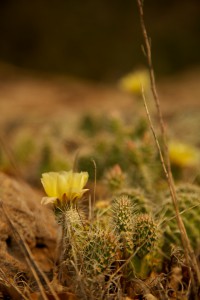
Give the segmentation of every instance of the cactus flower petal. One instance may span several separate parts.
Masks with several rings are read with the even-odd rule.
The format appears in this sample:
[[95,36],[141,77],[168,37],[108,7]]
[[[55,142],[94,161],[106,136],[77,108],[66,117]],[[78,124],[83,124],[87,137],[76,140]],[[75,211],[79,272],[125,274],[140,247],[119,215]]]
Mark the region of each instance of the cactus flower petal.
[[44,197],[42,200],[42,204],[54,203],[55,205],[56,201],[57,200],[61,200],[58,202],[68,201],[72,201],[78,199],[80,199],[83,195],[88,189],[83,189],[86,184],[88,180],[88,173],[86,172],[82,172],[78,173],[71,170],[67,172],[65,171],[55,172],[43,173],[42,176],[41,181],[45,191],[48,197]]

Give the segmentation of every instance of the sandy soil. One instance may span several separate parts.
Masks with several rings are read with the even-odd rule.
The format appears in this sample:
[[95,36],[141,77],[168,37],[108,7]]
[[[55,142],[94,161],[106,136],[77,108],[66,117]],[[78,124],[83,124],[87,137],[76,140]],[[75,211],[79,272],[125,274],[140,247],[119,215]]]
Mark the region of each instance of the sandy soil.
[[[134,105],[134,101],[133,97],[119,90],[116,84],[112,86],[83,81],[76,81],[69,78],[61,77],[47,77],[31,76],[28,74],[20,74],[16,73],[9,75],[0,74],[0,120],[1,124],[10,120],[15,119],[33,120],[38,121],[42,118],[52,118],[64,114],[81,113],[84,111],[104,111],[108,113],[113,110],[126,110],[130,105]],[[158,89],[162,107],[166,113],[172,113],[178,110],[184,110],[190,108],[200,109],[200,70],[193,70],[173,77],[164,79],[158,82]]]

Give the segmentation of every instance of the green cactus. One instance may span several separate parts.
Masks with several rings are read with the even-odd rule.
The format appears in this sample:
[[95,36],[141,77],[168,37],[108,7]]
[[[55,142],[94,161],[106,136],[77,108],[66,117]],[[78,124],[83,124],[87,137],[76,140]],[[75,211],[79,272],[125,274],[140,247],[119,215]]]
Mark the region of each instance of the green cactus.
[[80,129],[85,132],[88,136],[94,136],[94,134],[96,134],[100,131],[102,130],[102,125],[101,120],[98,119],[100,118],[95,117],[90,114],[86,114],[88,115],[83,116],[80,122]]
[[113,134],[120,134],[124,127],[123,126],[122,119],[117,116],[110,116],[108,117],[104,115],[94,116],[90,114],[88,114],[82,117],[80,124],[80,129],[85,132],[88,136],[92,136],[92,138],[95,134],[103,132],[109,132]]
[[79,212],[76,208],[68,206],[70,207],[59,216],[59,221],[62,226],[62,236],[60,242],[59,268],[60,274],[60,279],[63,283],[69,275],[73,279],[76,274],[78,268],[79,270],[81,259],[81,253],[85,240],[84,227],[84,223],[83,223],[85,219],[84,215],[82,211]]
[[133,243],[132,239],[133,233],[133,223],[134,209],[134,205],[132,201],[128,196],[124,195],[123,194],[122,196],[115,198],[112,205],[113,217],[113,221],[116,233],[119,235],[119,239],[121,243],[123,248],[125,248],[130,252],[133,248]]
[[[96,120],[91,116],[87,116],[83,121],[82,128],[88,132],[93,136],[97,133],[99,134],[89,142],[93,145],[89,150],[88,156],[81,156],[78,163],[80,169],[87,169],[91,174],[90,179],[94,172],[90,172],[91,166],[90,165],[91,158],[94,158],[97,165],[97,179],[101,179],[105,174],[108,169],[118,165],[125,171],[128,176],[130,184],[135,187],[140,186],[147,192],[152,192],[155,181],[159,178],[160,172],[160,163],[158,163],[156,152],[154,151],[154,147],[146,129],[146,124],[143,119],[139,119],[134,122],[134,131],[132,126],[127,126],[125,121],[124,123],[115,118],[100,118]],[[116,182],[112,182],[111,182],[111,186],[114,183],[115,186]]]
[[142,258],[150,252],[151,252],[158,238],[158,226],[150,215],[146,214],[139,214],[135,219],[134,225],[133,242],[134,246],[134,250],[137,251],[136,255],[140,258]]
[[69,230],[77,231],[83,230],[83,223],[85,219],[85,216],[82,210],[78,211],[77,208],[72,207],[70,206],[68,210],[64,212],[65,222],[64,226],[69,233]]
[[137,206],[137,211],[140,213],[147,213],[151,210],[152,206],[152,202],[151,204],[150,201],[145,195],[142,189],[138,188],[132,188],[130,189],[124,189],[120,191],[116,194],[116,197],[126,196],[127,197],[131,200],[132,206],[133,204],[136,208]]
[[[179,208],[189,239],[194,250],[196,250],[200,244],[200,231],[199,227],[200,205],[200,187],[190,184],[180,184],[176,189]],[[164,198],[163,202],[163,206],[165,209],[165,216],[166,222],[162,225],[164,226],[166,239],[172,244],[179,246],[181,245],[181,239],[179,230],[175,216],[174,208],[169,193],[167,193]]]
[[[159,234],[158,226],[151,216],[146,214],[139,214],[135,219],[133,237],[133,250],[135,254],[131,262],[132,262],[133,272],[134,276],[144,279],[147,278],[148,274],[152,271],[152,266],[155,270],[159,268],[161,264],[161,259],[159,253],[157,252],[158,248],[157,246]],[[156,267],[154,266],[156,261]]]
[[118,241],[114,233],[110,231],[106,232],[104,230],[93,228],[88,235],[88,239],[85,246],[83,250],[84,266],[85,270],[89,277],[97,275],[102,274],[108,275],[112,269],[112,265],[116,260],[118,247],[119,247]]
[[123,172],[118,164],[117,164],[108,170],[105,176],[106,182],[109,188],[113,191],[120,190],[123,186],[124,185],[126,176],[124,172]]

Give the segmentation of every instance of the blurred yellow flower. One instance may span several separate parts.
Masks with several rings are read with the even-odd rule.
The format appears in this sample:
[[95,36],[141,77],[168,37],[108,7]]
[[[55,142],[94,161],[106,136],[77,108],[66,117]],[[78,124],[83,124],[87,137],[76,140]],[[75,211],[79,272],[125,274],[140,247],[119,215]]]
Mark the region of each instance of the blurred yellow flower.
[[105,209],[109,207],[110,205],[110,201],[108,200],[100,200],[95,203],[95,208],[97,209],[101,209],[99,210],[104,209]]
[[52,203],[56,204],[57,201],[61,202],[66,201],[71,201],[75,200],[80,199],[83,195],[88,189],[84,189],[82,188],[86,185],[88,178],[88,174],[87,172],[83,172],[77,173],[71,170],[67,172],[65,171],[55,172],[43,173],[42,176],[41,181],[45,191],[48,197],[44,197],[42,200],[42,204],[45,204]]
[[200,162],[200,157],[197,149],[194,147],[190,145],[179,142],[173,141],[172,140],[169,144],[169,155],[171,163],[177,166],[182,167],[192,167],[196,165]]
[[147,70],[140,70],[130,73],[120,79],[122,80],[119,81],[119,85],[121,89],[127,92],[129,92],[133,94],[140,95],[142,94],[142,87],[145,92],[149,91],[150,89],[150,81],[149,74]]

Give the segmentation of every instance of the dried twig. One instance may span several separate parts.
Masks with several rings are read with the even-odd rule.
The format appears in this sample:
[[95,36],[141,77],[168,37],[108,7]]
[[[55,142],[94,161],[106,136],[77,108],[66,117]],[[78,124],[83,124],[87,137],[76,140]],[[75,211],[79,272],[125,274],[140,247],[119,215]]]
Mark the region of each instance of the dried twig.
[[137,3],[139,11],[141,27],[144,40],[144,44],[147,61],[148,64],[151,83],[151,88],[155,104],[157,109],[163,144],[164,149],[162,150],[158,141],[157,136],[152,123],[146,102],[144,97],[144,101],[147,114],[152,132],[159,152],[160,158],[164,172],[166,177],[170,192],[175,211],[178,226],[180,231],[182,242],[184,248],[186,261],[189,267],[189,262],[191,262],[192,268],[194,272],[197,279],[197,286],[196,286],[193,274],[189,268],[191,278],[193,282],[193,287],[198,288],[200,285],[200,272],[194,252],[190,244],[185,227],[179,212],[178,203],[174,182],[171,170],[170,159],[169,160],[168,147],[165,126],[163,118],[156,86],[154,72],[151,55],[151,47],[148,36],[144,21],[144,17],[142,0],[137,0]]

